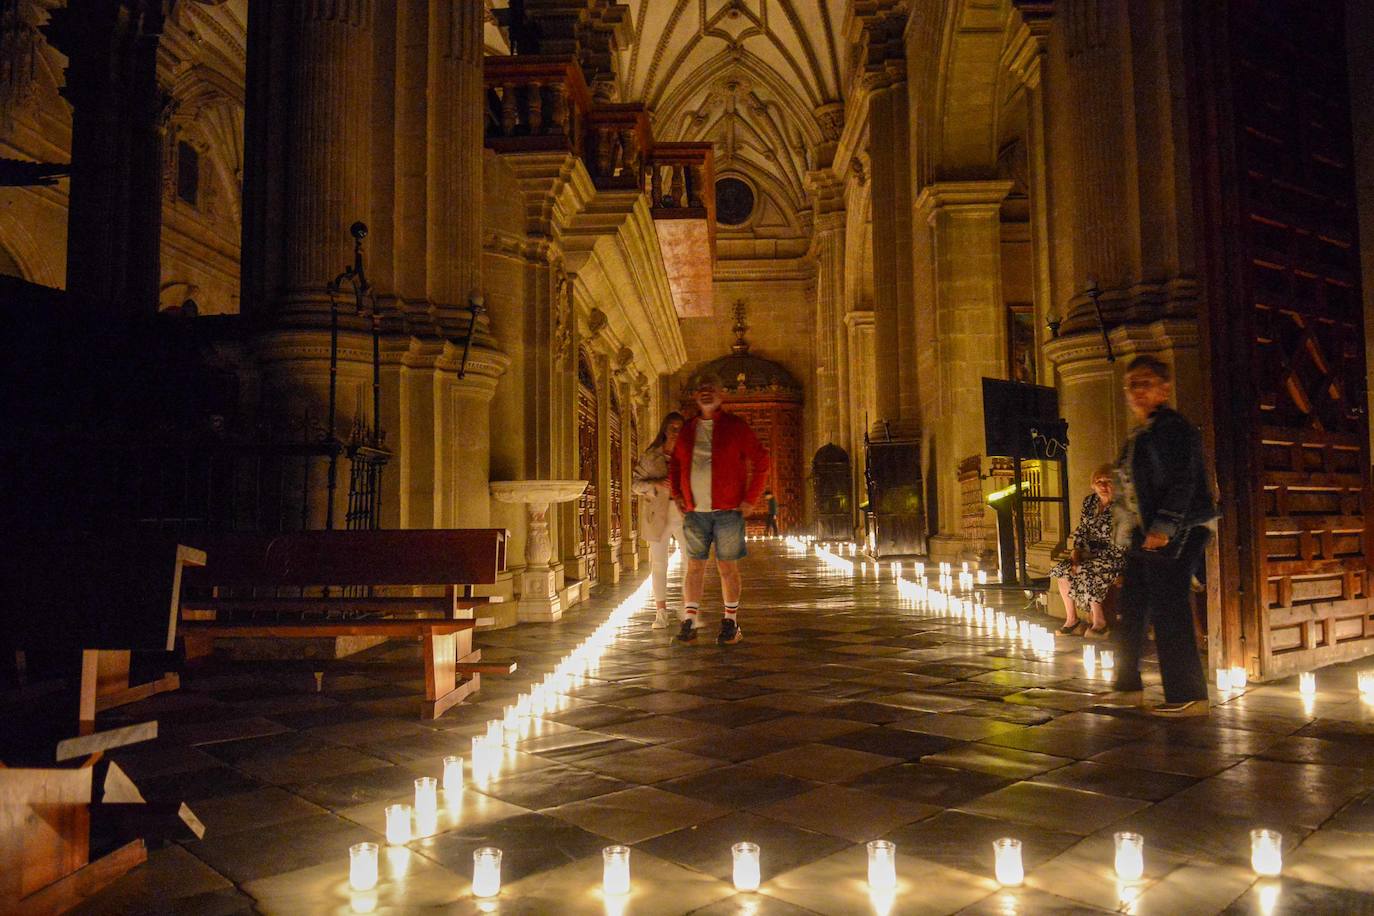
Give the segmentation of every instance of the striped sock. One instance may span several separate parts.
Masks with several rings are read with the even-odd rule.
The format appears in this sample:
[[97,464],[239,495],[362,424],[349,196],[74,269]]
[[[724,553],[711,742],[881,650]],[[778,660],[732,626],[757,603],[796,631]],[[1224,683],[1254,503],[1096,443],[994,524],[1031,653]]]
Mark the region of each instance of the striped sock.
[[690,603],[684,604],[684,620],[690,620],[694,628],[699,625],[698,617],[699,613],[699,605]]
[[739,602],[732,603],[724,603],[724,619],[731,620],[735,620],[739,607]]

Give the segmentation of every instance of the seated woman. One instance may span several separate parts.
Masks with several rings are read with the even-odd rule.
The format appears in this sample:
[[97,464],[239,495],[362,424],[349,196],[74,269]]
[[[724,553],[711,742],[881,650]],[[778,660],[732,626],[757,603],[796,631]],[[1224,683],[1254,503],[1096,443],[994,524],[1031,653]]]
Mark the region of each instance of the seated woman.
[[[1059,631],[1067,635],[1081,632],[1087,638],[1105,638],[1109,633],[1103,610],[1103,600],[1124,567],[1125,553],[1113,544],[1111,507],[1114,490],[1113,466],[1107,463],[1098,468],[1092,476],[1092,493],[1083,501],[1079,523],[1073,534],[1074,547],[1068,557],[1054,565],[1050,572],[1051,577],[1058,579],[1058,587],[1066,609],[1065,625]],[[1085,604],[1091,616],[1091,626],[1080,621],[1079,615]]]

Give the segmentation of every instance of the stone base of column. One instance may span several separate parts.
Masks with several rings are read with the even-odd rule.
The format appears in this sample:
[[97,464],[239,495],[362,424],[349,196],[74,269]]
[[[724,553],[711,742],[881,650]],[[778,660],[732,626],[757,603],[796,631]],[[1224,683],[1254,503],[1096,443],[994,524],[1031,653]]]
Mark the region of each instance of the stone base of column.
[[637,534],[633,534],[628,538],[624,540],[621,547],[621,562],[622,570],[628,575],[638,571],[641,561],[639,547],[639,539]]
[[517,581],[515,572],[508,571],[498,574],[496,582],[490,585],[474,587],[473,592],[480,597],[490,597],[497,600],[480,608],[475,612],[475,616],[491,618],[494,622],[489,626],[482,629],[501,629],[513,626],[518,622],[518,614],[516,596],[516,587]]
[[619,582],[622,570],[619,541],[600,546],[598,568],[598,579],[601,584],[615,584]]
[[935,564],[946,562],[957,564],[964,560],[964,553],[968,541],[962,536],[942,534],[928,536],[928,563]]
[[517,604],[516,618],[520,622],[552,622],[560,619],[563,612],[563,603],[558,585],[558,574],[552,567],[532,570],[526,569],[519,574],[520,598]]

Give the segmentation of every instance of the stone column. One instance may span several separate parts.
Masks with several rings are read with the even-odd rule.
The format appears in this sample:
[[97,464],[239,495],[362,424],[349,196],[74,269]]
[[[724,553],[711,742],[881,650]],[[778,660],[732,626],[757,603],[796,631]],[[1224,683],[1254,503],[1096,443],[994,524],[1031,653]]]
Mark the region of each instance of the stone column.
[[68,57],[63,95],[72,106],[71,177],[68,210],[66,290],[81,302],[115,307],[131,317],[156,312],[160,282],[160,249],[163,147],[168,101],[156,78],[156,59],[163,23],[163,4],[149,0],[100,0],[56,10],[44,30],[51,44]]
[[934,469],[937,479],[927,482],[927,488],[938,488],[939,535],[932,538],[932,557],[938,552],[937,544],[960,535],[960,496],[956,473],[959,463],[984,452],[982,377],[1003,378],[1007,373],[1006,319],[1001,290],[1001,257],[1000,206],[1011,186],[1010,180],[936,182],[924,188],[915,204],[917,223],[926,241],[934,295],[938,386],[934,399],[927,399],[927,434],[937,439],[938,466]]
[[466,328],[468,299],[482,293],[482,236],[484,93],[483,68],[483,6],[475,2],[431,2],[429,8],[427,107],[428,131],[426,244],[427,293],[434,318],[444,332],[452,335],[458,325]]
[[[619,400],[622,407],[621,466],[622,470],[621,479],[622,496],[620,558],[622,568],[626,573],[633,574],[639,566],[637,525],[632,488],[633,470],[638,457],[634,450],[631,434],[632,423],[638,424],[640,409],[639,400],[634,388],[630,365],[634,355],[627,349],[622,349],[618,362],[622,366],[617,378]],[[644,428],[640,424],[639,428],[642,438]],[[641,439],[641,448],[645,444]]]
[[845,315],[849,373],[852,382],[843,393],[849,405],[850,437],[854,445],[850,455],[854,481],[853,500],[857,522],[862,528],[863,520],[857,509],[867,498],[865,479],[866,456],[861,446],[866,429],[865,418],[872,419],[876,403],[875,348],[874,339],[874,313],[867,310],[854,310]]
[[842,186],[827,169],[807,173],[807,189],[813,205],[813,248],[817,268],[816,289],[815,330],[817,422],[816,439],[818,446],[833,442],[849,450],[847,398],[840,397],[843,368],[848,354],[841,319],[844,298],[845,216]]
[[875,423],[886,421],[893,437],[914,434],[920,421],[914,356],[916,333],[913,293],[910,172],[907,87],[902,62],[889,62],[885,69],[864,79],[870,87],[869,114],[869,148],[872,176],[875,367],[878,383]]
[[1134,266],[1139,245],[1139,190],[1132,178],[1136,155],[1127,84],[1131,63],[1125,0],[1065,0],[1063,14],[1067,76],[1067,115],[1074,127],[1067,152],[1073,189],[1073,226],[1074,289],[1062,291],[1072,297],[1063,327],[1066,333],[1096,321],[1091,301],[1082,292],[1095,282],[1102,291],[1101,303],[1109,321],[1126,308],[1130,287],[1138,272]]
[[286,120],[277,140],[283,145],[284,184],[281,202],[283,253],[279,312],[282,317],[329,310],[327,284],[351,258],[352,242],[348,229],[355,220],[367,220],[370,215],[372,100],[372,18],[374,13],[372,0],[338,0],[332,3],[304,2],[291,4],[281,24],[290,31],[281,37],[289,48],[278,91],[286,96]]

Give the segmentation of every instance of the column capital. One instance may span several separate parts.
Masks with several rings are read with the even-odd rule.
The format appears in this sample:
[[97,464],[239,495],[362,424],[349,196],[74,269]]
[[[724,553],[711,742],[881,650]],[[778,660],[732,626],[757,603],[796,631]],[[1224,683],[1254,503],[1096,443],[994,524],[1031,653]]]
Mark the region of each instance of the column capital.
[[999,179],[933,182],[922,189],[913,204],[913,209],[917,219],[925,218],[930,221],[941,211],[959,210],[966,211],[990,211],[999,208],[1014,184],[1011,180]]
[[845,208],[844,193],[844,183],[836,176],[832,170],[827,168],[808,171],[804,176],[804,188],[811,199],[818,229],[822,227],[821,222],[825,217],[838,214],[842,217]]

